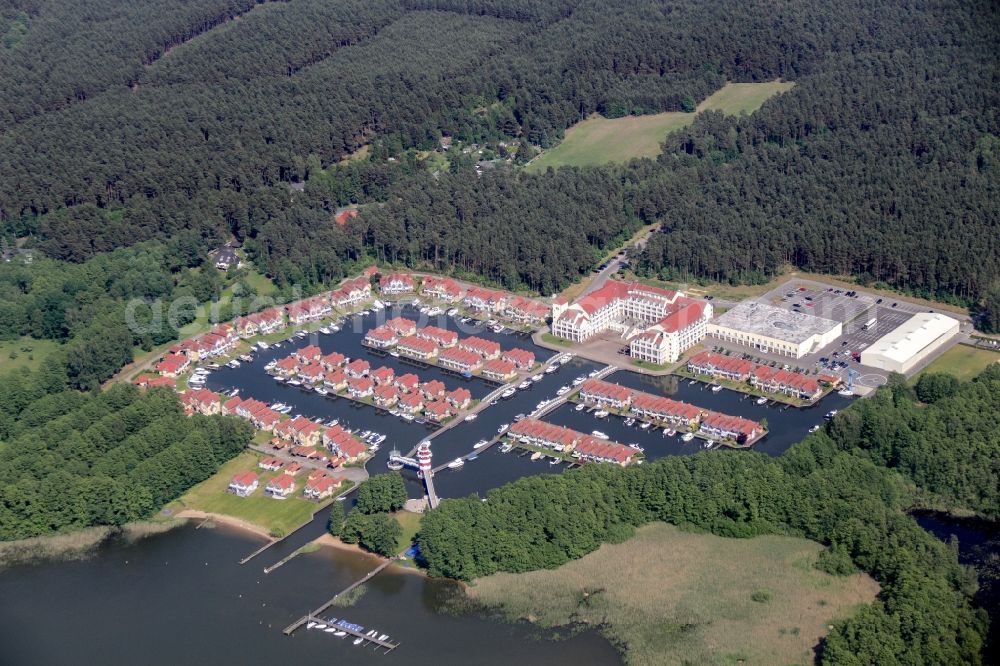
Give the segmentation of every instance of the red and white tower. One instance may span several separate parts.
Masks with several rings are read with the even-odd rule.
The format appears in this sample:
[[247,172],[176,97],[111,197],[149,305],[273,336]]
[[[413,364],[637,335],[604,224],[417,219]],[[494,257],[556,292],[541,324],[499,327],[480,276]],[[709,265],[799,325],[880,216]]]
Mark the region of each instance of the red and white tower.
[[426,487],[430,508],[436,508],[439,501],[434,489],[433,480],[433,476],[432,455],[429,441],[424,441],[418,446],[417,453],[418,468]]

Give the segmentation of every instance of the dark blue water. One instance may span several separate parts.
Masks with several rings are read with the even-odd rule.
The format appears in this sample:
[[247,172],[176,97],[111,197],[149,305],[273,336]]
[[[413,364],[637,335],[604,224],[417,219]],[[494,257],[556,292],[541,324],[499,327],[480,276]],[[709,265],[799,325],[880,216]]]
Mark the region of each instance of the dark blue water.
[[354,607],[331,609],[330,614],[387,633],[402,646],[387,656],[315,630],[301,630],[292,637],[284,636],[281,629],[378,565],[378,559],[328,548],[298,557],[270,574],[262,573],[263,561],[240,566],[235,562],[259,543],[247,535],[222,528],[197,530],[190,525],[131,544],[116,542],[102,546],[95,557],[82,561],[22,566],[0,572],[0,664],[9,665],[142,664],[152,666],[186,664],[246,665],[251,664],[479,664],[507,666],[511,663],[543,666],[559,663],[607,666],[621,663],[613,647],[593,632],[560,642],[536,639],[530,627],[494,622],[476,615],[448,612],[460,590],[456,583],[388,569],[367,583],[367,592]]

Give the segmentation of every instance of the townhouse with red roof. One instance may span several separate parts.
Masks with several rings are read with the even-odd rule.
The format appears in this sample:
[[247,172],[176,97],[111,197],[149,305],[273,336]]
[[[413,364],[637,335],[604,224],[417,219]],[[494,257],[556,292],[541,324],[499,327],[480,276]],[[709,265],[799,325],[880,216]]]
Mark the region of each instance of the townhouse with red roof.
[[737,357],[726,356],[708,351],[703,351],[691,357],[688,361],[686,366],[689,372],[723,378],[733,381],[747,381],[756,365],[750,361]]
[[665,317],[630,340],[630,357],[658,365],[676,362],[683,352],[703,339],[706,335],[708,322],[711,318],[712,306],[706,302],[679,297],[677,307]]
[[238,396],[233,396],[227,400],[222,404],[221,413],[223,415],[237,415],[237,408],[243,403],[243,399]]
[[525,418],[514,423],[508,431],[508,436],[525,443],[552,449],[561,452],[571,451],[575,446],[581,434],[571,429],[562,426],[558,426],[533,418]]
[[415,414],[421,411],[424,405],[424,397],[419,391],[414,391],[409,393],[405,393],[400,396],[398,402],[399,408],[403,411],[410,414]]
[[349,377],[347,387],[348,393],[351,397],[358,400],[373,395],[375,385],[374,380],[367,376]]
[[338,352],[334,351],[321,357],[320,360],[321,365],[328,371],[334,370],[346,364],[348,360],[346,356]]
[[170,378],[176,378],[187,370],[190,366],[191,360],[187,355],[177,354],[168,354],[156,365],[156,371],[161,375]]
[[257,490],[259,486],[259,482],[257,474],[251,471],[244,471],[238,473],[232,477],[227,489],[230,492],[240,497],[247,497]]
[[152,388],[159,387],[176,388],[176,381],[170,377],[162,376],[152,376],[147,374],[143,374],[136,378],[132,383],[143,388]]
[[395,273],[380,277],[380,294],[387,296],[396,296],[415,292],[415,281],[412,275],[404,273]]
[[287,499],[294,491],[295,484],[294,477],[288,474],[280,474],[271,478],[265,487],[265,494],[276,499]]
[[391,367],[385,366],[381,366],[370,373],[370,377],[374,380],[377,385],[384,385],[391,384],[395,378],[395,372]]
[[432,400],[445,397],[446,389],[445,384],[439,380],[431,380],[420,385],[420,391],[427,400]]
[[363,340],[364,345],[377,349],[383,350],[388,349],[396,345],[398,341],[398,337],[396,333],[387,326],[380,326],[369,329]]
[[692,427],[698,424],[702,413],[701,409],[688,403],[641,392],[635,392],[632,396],[631,401],[630,414],[640,419],[667,422],[680,427]]
[[330,293],[331,301],[338,307],[344,309],[353,307],[370,298],[372,294],[371,291],[370,276],[363,273],[360,277],[343,281],[342,285]]
[[458,302],[462,297],[462,288],[457,282],[449,278],[444,278],[436,276],[425,276],[422,282],[422,293],[428,296],[451,303]]
[[304,458],[308,460],[318,459],[322,456],[315,448],[308,446],[301,445],[293,447],[290,451],[291,455]]
[[507,301],[507,295],[505,292],[478,287],[470,287],[466,292],[462,300],[463,304],[473,310],[487,312],[500,312],[505,308]]
[[317,345],[308,345],[293,352],[293,357],[301,363],[305,363],[315,361],[319,361],[322,356],[322,351]]
[[549,307],[541,302],[519,296],[514,296],[507,303],[503,311],[503,316],[509,320],[519,324],[540,324],[544,322],[549,313]]
[[572,454],[574,458],[602,463],[610,463],[627,466],[639,452],[638,449],[615,442],[610,442],[593,437],[584,435],[578,442]]
[[513,362],[501,359],[494,359],[484,363],[481,370],[481,376],[495,381],[504,382],[514,378],[517,374],[517,368]]
[[467,389],[463,387],[459,387],[447,393],[446,394],[445,398],[454,410],[462,410],[469,406],[472,398],[471,392]]
[[323,367],[317,362],[313,362],[301,366],[298,371],[298,375],[301,380],[308,383],[315,384],[322,381],[325,373]]
[[307,481],[303,490],[303,496],[308,499],[315,500],[320,500],[328,498],[334,494],[335,489],[339,487],[339,482],[327,475],[323,475],[316,478],[312,478]]
[[384,326],[395,333],[397,336],[402,337],[416,334],[417,329],[416,322],[406,318],[400,317],[396,317],[387,321]]
[[760,365],[755,368],[750,378],[751,385],[765,392],[784,394],[806,400],[814,400],[820,397],[823,392],[818,380],[802,373]]
[[412,392],[418,389],[420,382],[419,377],[412,373],[406,373],[406,374],[396,377],[394,384],[401,392]]
[[347,375],[343,370],[339,368],[325,374],[323,380],[324,387],[331,389],[337,392],[343,391],[346,387],[349,379]]
[[293,356],[288,356],[277,361],[273,367],[272,372],[283,377],[290,377],[295,375],[298,371],[300,362]]
[[487,360],[499,358],[501,353],[501,347],[499,343],[476,336],[470,336],[460,340],[458,344],[458,348],[473,352],[478,354]]
[[512,362],[518,369],[525,370],[535,366],[535,357],[532,352],[519,348],[515,348],[502,352],[500,359]]
[[202,388],[200,389],[193,389],[183,392],[180,396],[181,402],[187,415],[197,413],[205,415],[221,414],[222,401],[220,395],[207,389]]
[[763,427],[757,422],[740,417],[723,414],[716,412],[708,412],[701,418],[700,433],[714,439],[733,439],[740,443],[752,442],[758,435],[763,434]]
[[268,471],[278,471],[284,466],[285,462],[278,458],[271,457],[262,459],[258,463],[258,467],[263,470]]
[[283,474],[289,476],[294,477],[304,468],[301,464],[297,462],[289,462],[284,469]]
[[384,409],[388,409],[395,405],[399,398],[399,389],[395,386],[391,384],[385,384],[377,387],[374,391],[373,400],[376,405]]
[[424,406],[424,414],[431,422],[441,423],[452,416],[451,406],[444,400],[438,399],[426,403]]
[[432,341],[441,348],[446,348],[454,346],[458,341],[458,335],[456,332],[431,325],[422,328],[416,331],[416,336],[421,339]]
[[355,359],[346,365],[344,369],[348,377],[354,379],[360,378],[365,376],[369,373],[370,365],[368,361],[364,359]]
[[401,355],[421,361],[428,362],[435,358],[438,353],[438,345],[433,341],[416,336],[411,336],[399,340],[396,349]]
[[479,354],[459,347],[454,347],[441,350],[438,356],[438,365],[444,368],[450,369],[458,372],[470,374],[478,370],[482,367],[483,359]]
[[619,385],[595,379],[588,379],[581,385],[580,398],[585,402],[620,409],[627,407],[632,399],[633,391]]
[[327,439],[326,446],[334,453],[345,460],[348,463],[353,463],[367,457],[368,450],[364,443],[348,433],[342,432],[334,436]]

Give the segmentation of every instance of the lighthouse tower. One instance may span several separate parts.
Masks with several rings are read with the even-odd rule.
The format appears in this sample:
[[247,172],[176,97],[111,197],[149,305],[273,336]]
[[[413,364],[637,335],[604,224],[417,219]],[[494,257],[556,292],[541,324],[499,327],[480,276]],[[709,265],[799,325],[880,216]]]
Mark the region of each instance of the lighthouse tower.
[[425,441],[420,444],[417,451],[417,459],[420,473],[424,480],[427,492],[430,508],[436,508],[439,501],[434,489],[433,480],[432,454],[430,450],[430,441]]

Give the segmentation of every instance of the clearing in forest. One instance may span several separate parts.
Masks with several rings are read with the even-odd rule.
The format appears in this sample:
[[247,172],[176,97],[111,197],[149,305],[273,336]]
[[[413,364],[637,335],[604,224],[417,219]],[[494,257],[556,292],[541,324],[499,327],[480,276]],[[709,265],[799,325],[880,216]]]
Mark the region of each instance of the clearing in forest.
[[668,133],[689,125],[701,110],[717,110],[733,115],[753,112],[772,96],[790,89],[795,85],[791,82],[774,81],[761,83],[728,83],[699,104],[696,113],[673,112],[608,119],[596,114],[574,125],[566,131],[564,140],[558,145],[540,155],[526,167],[529,172],[544,171],[547,167],[572,166],[590,166],[613,162],[624,162],[634,158],[655,158],[661,151],[660,144]]
[[[950,374],[963,381],[968,381],[974,378],[992,363],[1000,362],[1000,353],[987,349],[976,348],[968,345],[957,344],[943,354],[927,366],[920,374],[941,372]],[[912,378],[914,384],[919,375]]]
[[468,590],[472,597],[512,619],[526,618],[548,627],[581,623],[601,626],[603,634],[623,648],[626,663],[633,665],[673,663],[722,664],[770,664],[813,663],[813,650],[832,621],[852,614],[859,604],[873,602],[880,586],[867,575],[832,576],[814,568],[822,546],[804,539],[780,536],[734,539],[686,532],[659,522],[640,528],[634,537],[619,545],[605,545],[587,556],[554,569],[520,574],[499,574],[479,579]]

